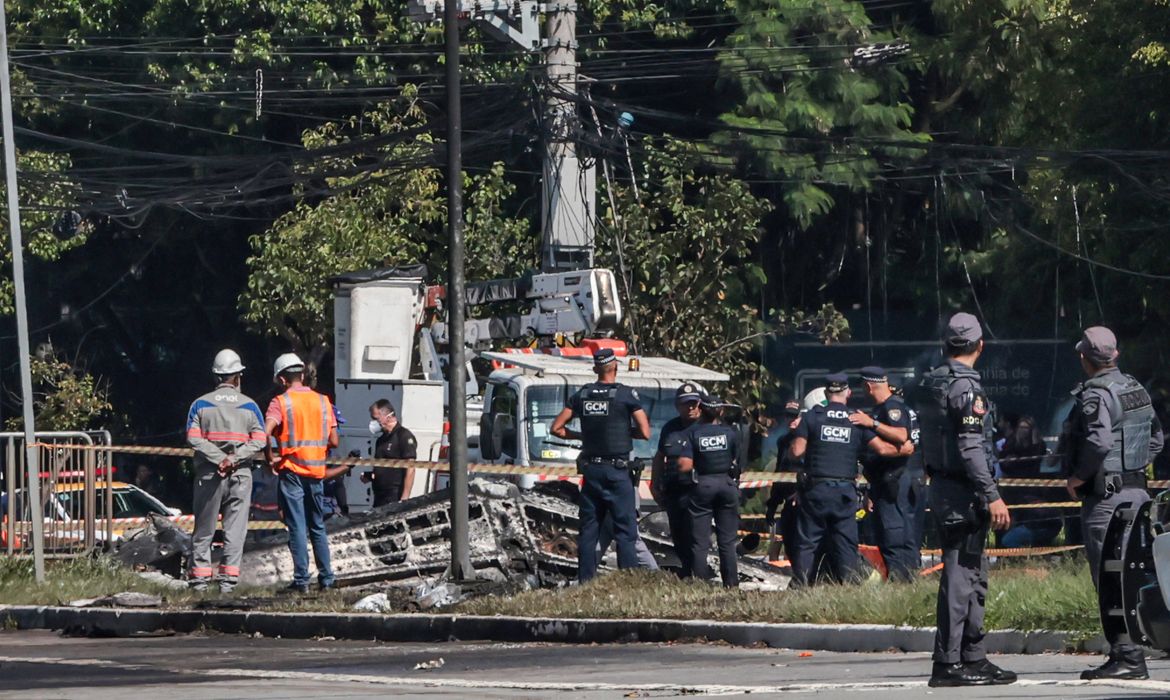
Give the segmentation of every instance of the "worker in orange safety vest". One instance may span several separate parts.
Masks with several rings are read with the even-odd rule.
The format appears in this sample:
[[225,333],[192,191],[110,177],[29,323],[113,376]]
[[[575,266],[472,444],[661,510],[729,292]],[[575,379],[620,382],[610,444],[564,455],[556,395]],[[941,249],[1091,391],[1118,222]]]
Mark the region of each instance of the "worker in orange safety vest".
[[275,451],[270,440],[267,451],[269,465],[278,477],[278,500],[283,520],[289,532],[289,547],[294,566],[294,579],[287,589],[306,594],[309,590],[308,541],[312,542],[319,587],[323,589],[333,588],[335,584],[324,522],[324,500],[322,483],[326,474],[326,458],[329,449],[339,445],[336,417],[330,400],[304,384],[304,363],[296,354],[287,353],[277,358],[274,364],[274,381],[284,391],[272,400],[266,412],[265,430],[276,442]]

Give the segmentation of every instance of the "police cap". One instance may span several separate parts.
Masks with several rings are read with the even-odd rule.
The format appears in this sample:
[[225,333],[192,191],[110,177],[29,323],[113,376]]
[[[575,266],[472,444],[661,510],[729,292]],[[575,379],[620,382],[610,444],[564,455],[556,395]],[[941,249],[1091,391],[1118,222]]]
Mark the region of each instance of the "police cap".
[[844,373],[834,373],[826,376],[826,390],[831,393],[840,393],[846,391],[849,387],[849,377]]
[[675,401],[679,403],[694,402],[701,400],[704,393],[703,389],[697,384],[692,382],[688,382],[683,384],[676,389]]
[[784,405],[784,414],[793,417],[800,415],[801,411],[801,405],[799,401],[791,400]]
[[1115,360],[1118,354],[1116,335],[1109,329],[1103,326],[1089,327],[1084,331],[1081,339],[1074,348],[1087,359],[1097,365],[1105,365]]
[[944,339],[948,344],[960,346],[982,339],[982,328],[977,318],[969,313],[961,312],[953,315],[948,322],[944,337]]
[[722,406],[723,402],[721,398],[716,395],[704,393],[700,401],[701,405],[709,408]]
[[883,368],[876,366],[865,366],[860,371],[862,381],[873,383],[888,383],[888,378],[887,373]]
[[599,348],[593,355],[594,366],[599,368],[617,362],[617,357],[613,349],[609,348]]

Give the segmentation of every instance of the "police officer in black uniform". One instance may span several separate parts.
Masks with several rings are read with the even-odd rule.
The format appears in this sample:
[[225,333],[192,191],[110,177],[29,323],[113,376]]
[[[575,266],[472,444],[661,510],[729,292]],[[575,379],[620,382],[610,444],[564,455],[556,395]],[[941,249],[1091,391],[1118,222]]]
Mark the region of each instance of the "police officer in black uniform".
[[941,539],[943,567],[938,596],[937,623],[930,687],[949,687],[1012,683],[1017,675],[992,664],[986,657],[983,626],[988,580],[985,547],[989,526],[1002,531],[1010,525],[1010,513],[998,492],[989,458],[992,450],[986,420],[991,409],[974,366],[983,351],[982,330],[977,318],[967,313],[956,313],[949,321],[944,336],[945,363],[929,372],[923,380],[923,402],[918,412],[922,427],[922,448],[926,467],[931,479],[931,508]]
[[[889,580],[910,581],[918,567],[919,553],[916,545],[911,542],[913,527],[910,499],[910,479],[907,469],[908,456],[900,456],[890,458],[870,457],[864,461],[864,472],[869,485],[869,496],[872,502],[878,548],[886,564]],[[875,366],[868,366],[861,369],[861,379],[875,404],[871,412],[857,412],[849,416],[854,424],[871,430],[888,443],[900,447],[906,443],[908,450],[913,448],[910,438],[910,414],[903,401],[892,393],[885,370]]]
[[857,578],[859,569],[857,513],[859,504],[857,487],[858,461],[868,448],[883,456],[892,457],[898,455],[898,449],[881,439],[871,429],[855,425],[850,419],[851,412],[846,405],[849,395],[848,377],[844,373],[827,375],[826,395],[828,404],[811,407],[801,419],[789,450],[790,459],[805,459],[804,467],[799,476],[797,498],[796,541],[787,548],[793,571],[793,585],[808,585],[813,574],[814,557],[823,538],[829,538],[828,556],[837,581],[851,581]]
[[702,419],[687,431],[678,460],[680,475],[692,478],[694,484],[689,499],[689,511],[693,544],[692,562],[695,576],[703,580],[712,578],[707,556],[710,546],[712,523],[714,519],[723,587],[738,587],[737,553],[739,514],[738,463],[739,432],[720,422],[722,403],[718,396],[704,395],[701,403]]
[[[619,569],[638,567],[636,544],[638,536],[634,486],[631,478],[629,461],[634,439],[650,439],[650,425],[636,390],[616,382],[618,359],[612,349],[602,348],[592,355],[598,380],[584,386],[568,400],[566,406],[553,421],[550,432],[557,437],[582,441],[582,447],[577,466],[583,477],[579,510],[578,577],[582,584],[595,576],[598,564],[598,545],[601,520],[608,515],[612,517]],[[568,429],[567,425],[574,417],[580,420],[580,432]]]
[[692,556],[691,519],[688,511],[690,491],[693,483],[689,475],[680,475],[678,471],[678,459],[686,442],[686,433],[700,418],[700,400],[703,394],[701,387],[697,383],[689,382],[680,386],[675,392],[675,405],[678,416],[668,421],[661,430],[658,447],[652,463],[652,493],[655,501],[666,511],[675,552],[680,562],[679,576],[686,579],[692,575]]
[[[914,451],[907,459],[906,470],[909,484],[908,493],[908,500],[911,511],[911,530],[908,538],[911,549],[906,551],[912,556],[910,561],[912,570],[918,570],[921,565],[921,549],[923,545],[928,497],[928,486],[920,440],[921,430],[917,411],[907,404],[910,426],[910,441]],[[891,384],[891,391],[905,402],[904,393],[900,387]]]
[[[1104,538],[1114,511],[1125,502],[1138,507],[1150,498],[1146,489],[1146,468],[1163,448],[1163,434],[1148,393],[1134,378],[1121,372],[1115,364],[1118,353],[1116,337],[1107,327],[1091,327],[1086,330],[1076,346],[1087,380],[1074,390],[1075,404],[1070,414],[1063,438],[1065,467],[1070,475],[1067,484],[1070,496],[1083,499],[1081,515],[1084,542],[1094,585],[1098,587]],[[1108,660],[1100,667],[1082,672],[1081,679],[1147,679],[1148,675],[1143,650],[1114,625],[1105,625],[1106,636],[1111,648]]]
[[[773,483],[765,510],[765,522],[771,534],[775,535],[778,529],[781,535],[781,541],[792,543],[796,511],[795,498],[796,484],[777,480]],[[792,400],[785,404],[784,415],[788,430],[777,442],[777,472],[790,472],[799,471],[800,463],[792,461],[789,457],[789,449],[800,421],[801,411],[800,401]],[[773,540],[768,553],[769,561],[778,558],[781,542]],[[780,522],[777,528],[776,517],[780,512]]]

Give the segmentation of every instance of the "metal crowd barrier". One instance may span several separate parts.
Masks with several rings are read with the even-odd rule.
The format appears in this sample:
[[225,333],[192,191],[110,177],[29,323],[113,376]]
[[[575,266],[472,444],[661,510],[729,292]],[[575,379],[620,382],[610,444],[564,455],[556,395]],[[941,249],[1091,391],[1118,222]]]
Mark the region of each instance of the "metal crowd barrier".
[[[111,436],[107,431],[61,431],[36,433],[39,470],[40,503],[44,533],[44,549],[46,557],[69,558],[88,554],[113,539],[113,523],[106,515],[113,511]],[[32,556],[32,528],[27,461],[23,433],[0,432],[0,442],[3,446],[3,467],[0,471],[0,548],[8,556]]]

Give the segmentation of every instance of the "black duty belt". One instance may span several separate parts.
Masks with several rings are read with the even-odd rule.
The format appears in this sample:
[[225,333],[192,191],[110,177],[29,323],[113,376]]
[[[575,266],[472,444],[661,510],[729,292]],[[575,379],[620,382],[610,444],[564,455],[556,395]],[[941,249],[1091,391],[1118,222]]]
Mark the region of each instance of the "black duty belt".
[[802,478],[798,479],[798,483],[807,486],[811,486],[827,483],[834,484],[832,483],[843,484],[856,485],[856,478],[831,477],[823,476],[806,475]]
[[628,460],[628,458],[623,456],[589,456],[583,458],[584,462],[588,464],[605,464],[618,467],[625,467]]
[[696,470],[696,473],[700,476],[725,476],[731,473],[729,470],[717,471],[706,471]]

